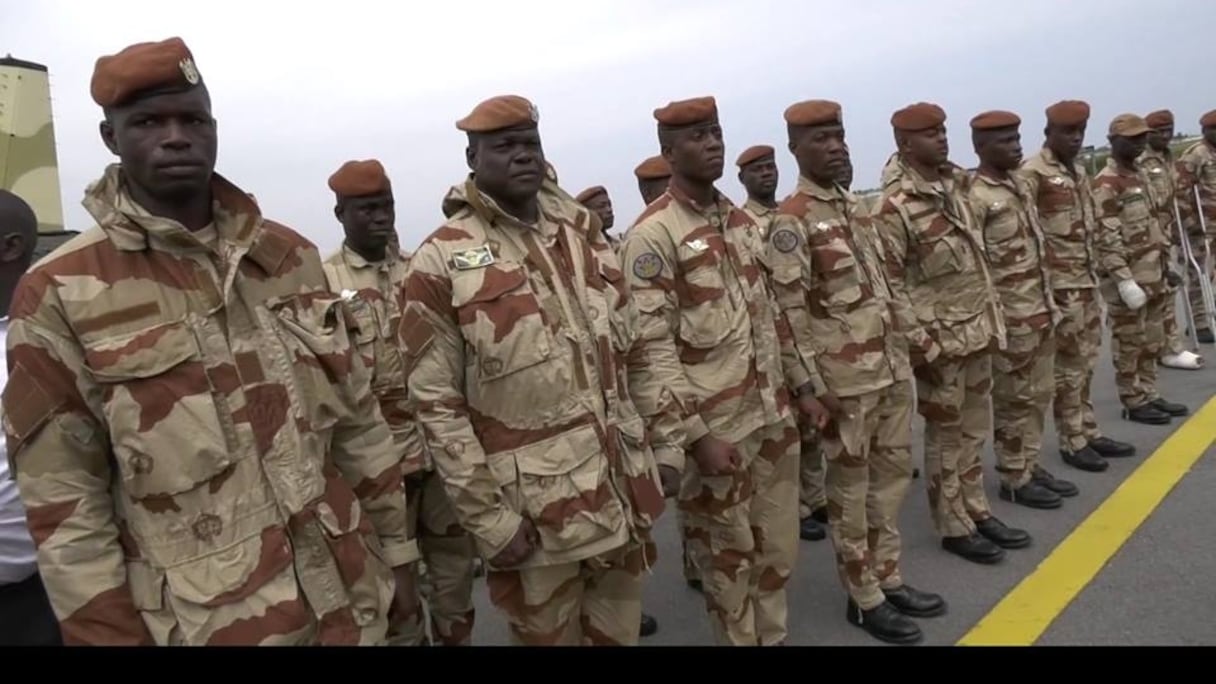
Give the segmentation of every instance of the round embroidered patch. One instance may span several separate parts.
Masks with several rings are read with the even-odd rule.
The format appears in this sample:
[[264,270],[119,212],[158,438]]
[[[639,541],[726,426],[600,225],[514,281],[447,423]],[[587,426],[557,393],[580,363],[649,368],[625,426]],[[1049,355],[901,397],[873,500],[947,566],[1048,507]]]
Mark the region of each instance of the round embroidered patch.
[[771,239],[773,245],[781,252],[789,252],[794,250],[798,245],[799,240],[797,234],[793,231],[787,228],[782,228],[772,234]]
[[639,278],[649,280],[659,275],[662,271],[662,260],[656,253],[644,253],[635,259],[633,265],[633,274]]

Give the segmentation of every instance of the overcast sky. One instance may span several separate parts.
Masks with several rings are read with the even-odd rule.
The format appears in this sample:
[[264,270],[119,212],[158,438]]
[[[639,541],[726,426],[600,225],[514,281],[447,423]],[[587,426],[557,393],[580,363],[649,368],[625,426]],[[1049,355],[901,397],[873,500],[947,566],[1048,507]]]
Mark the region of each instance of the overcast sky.
[[539,106],[545,152],[571,194],[596,183],[607,186],[616,206],[618,232],[642,209],[631,169],[657,148],[652,110],[671,100],[710,94],[718,98],[729,159],[720,188],[741,204],[745,197],[732,162],[745,147],[764,142],[778,147],[782,196],[795,184],[797,169],[785,148],[783,110],[798,99],[827,98],[841,101],[859,189],[875,186],[881,165],[892,151],[890,112],[914,101],[934,101],[947,110],[952,159],[965,166],[975,164],[966,125],[971,116],[985,109],[1012,109],[1024,117],[1023,142],[1030,152],[1041,144],[1044,106],[1063,98],[1087,99],[1095,109],[1086,143],[1103,144],[1107,124],[1116,114],[1170,107],[1184,132],[1196,132],[1198,116],[1216,105],[1207,62],[1216,3],[1203,0],[1024,0],[1002,3],[955,0],[746,0],[563,0],[327,1],[310,4],[269,0],[210,0],[206,2],[0,0],[0,52],[49,66],[67,227],[81,231],[93,223],[80,204],[82,191],[112,159],[96,134],[100,113],[88,94],[94,60],[134,42],[180,36],[188,43],[212,95],[220,133],[219,171],[258,197],[267,215],[299,230],[327,252],[341,243],[326,177],[347,158],[381,158],[394,181],[403,246],[410,250],[441,222],[440,202],[447,189],[465,178],[464,137],[453,124],[480,100],[503,92],[525,95]]

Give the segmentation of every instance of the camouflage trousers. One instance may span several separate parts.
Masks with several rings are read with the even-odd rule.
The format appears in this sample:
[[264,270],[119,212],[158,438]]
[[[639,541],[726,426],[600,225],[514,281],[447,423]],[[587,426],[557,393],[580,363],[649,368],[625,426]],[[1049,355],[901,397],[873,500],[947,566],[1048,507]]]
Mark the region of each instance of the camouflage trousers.
[[825,458],[823,445],[818,431],[811,427],[809,423],[804,422],[800,428],[800,477],[799,519],[807,519],[814,511],[827,506],[827,498],[825,490]]
[[[407,524],[410,536],[418,540],[423,562],[414,566],[425,565],[425,572],[416,572],[415,582],[420,594],[420,604],[427,615],[420,613],[395,619],[390,642],[395,645],[426,645],[434,643],[451,646],[470,645],[475,614],[472,596],[476,550],[472,539],[458,523],[438,475],[432,471],[411,475],[406,479],[407,511]],[[432,633],[427,635],[428,622]]]
[[509,623],[511,644],[537,646],[592,646],[637,645],[640,635],[644,560],[643,545],[628,544],[615,550],[584,560],[555,565],[504,571],[491,569],[487,572],[487,584],[491,602],[504,613]]
[[701,580],[700,570],[692,552],[685,532],[688,528],[687,523],[687,517],[682,509],[677,509],[677,523],[681,542],[683,573],[686,581]]
[[912,478],[911,429],[913,398],[911,381],[902,381],[880,390],[853,397],[840,397],[844,416],[836,420],[836,429],[823,438],[829,525],[836,558],[838,576],[849,596],[864,610],[872,609],[885,601],[882,589],[898,589],[903,583],[899,568],[901,545],[898,517]]
[[1101,437],[1097,424],[1091,397],[1092,381],[1102,341],[1101,309],[1098,289],[1067,289],[1054,291],[1053,296],[1063,318],[1056,328],[1056,356],[1054,364],[1055,392],[1053,403],[1053,416],[1061,451],[1074,452],[1083,448],[1091,441]]
[[993,370],[992,409],[994,450],[996,454],[996,469],[1005,487],[1016,489],[1028,483],[1040,458],[1047,411],[1055,391],[1054,365],[1056,354],[1054,330],[1049,326],[1038,331],[1020,334],[1009,334],[1006,349],[995,353],[992,360]]
[[992,383],[991,352],[985,350],[962,358],[939,358],[933,365],[941,375],[942,385],[932,385],[917,378],[918,413],[925,419],[924,456],[929,505],[936,530],[941,537],[969,536],[976,531],[975,521],[990,517],[990,508],[984,491],[982,453],[991,426],[990,399]]
[[792,418],[758,430],[735,446],[743,458],[743,467],[728,475],[702,476],[691,457],[682,481],[679,506],[684,512],[685,536],[701,573],[702,585],[715,641],[718,645],[767,646],[783,643],[787,637],[786,586],[798,555],[798,508],[799,430]]
[[1158,289],[1148,293],[1146,304],[1137,310],[1130,310],[1115,293],[1107,298],[1109,319],[1112,335],[1112,352],[1116,384],[1121,403],[1127,408],[1136,408],[1159,398],[1157,387],[1158,363],[1164,344],[1163,315],[1168,294]]

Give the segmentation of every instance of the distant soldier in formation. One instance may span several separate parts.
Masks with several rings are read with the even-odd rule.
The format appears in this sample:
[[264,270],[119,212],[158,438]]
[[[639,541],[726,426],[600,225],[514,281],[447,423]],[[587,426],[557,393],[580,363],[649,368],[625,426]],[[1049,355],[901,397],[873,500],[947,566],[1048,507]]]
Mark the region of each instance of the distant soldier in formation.
[[635,176],[637,180],[639,192],[644,204],[648,206],[665,192],[672,175],[670,167],[666,159],[659,154],[642,161],[635,169]]
[[776,192],[779,181],[779,172],[775,159],[775,149],[768,145],[758,145],[750,147],[740,154],[736,162],[739,169],[738,179],[746,190],[747,198],[741,208],[754,222],[759,228],[761,238],[766,238],[777,208]]
[[609,232],[615,224],[612,201],[606,189],[601,186],[594,186],[584,190],[577,195],[575,199],[596,214],[599,220],[600,229],[602,238],[614,252],[618,252],[622,243],[619,237],[613,235]]
[[[1192,144],[1178,156],[1179,183],[1178,200],[1184,226],[1191,242],[1192,250],[1201,267],[1204,267],[1205,255],[1210,253],[1212,261],[1216,263],[1216,109],[1203,115],[1199,121],[1203,139]],[[1199,342],[1209,344],[1215,342],[1209,315],[1204,309],[1199,281],[1198,277],[1191,279],[1188,295],[1196,318],[1196,336]],[[1203,220],[1197,210],[1195,192],[1197,187]],[[1211,272],[1202,275],[1211,280]]]

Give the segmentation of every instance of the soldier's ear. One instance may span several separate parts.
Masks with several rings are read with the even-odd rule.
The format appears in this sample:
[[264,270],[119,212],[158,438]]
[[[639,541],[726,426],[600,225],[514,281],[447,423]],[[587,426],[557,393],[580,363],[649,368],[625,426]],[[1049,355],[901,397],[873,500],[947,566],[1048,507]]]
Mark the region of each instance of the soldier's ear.
[[470,143],[466,148],[465,152],[466,156],[466,163],[470,171],[474,171],[476,166],[477,158],[477,153],[475,143]]
[[103,120],[99,124],[99,132],[104,144],[110,152],[116,156],[120,155],[113,125],[108,118]]
[[0,240],[0,262],[7,263],[16,262],[25,256],[27,249],[26,238],[19,232],[12,232],[5,235]]

